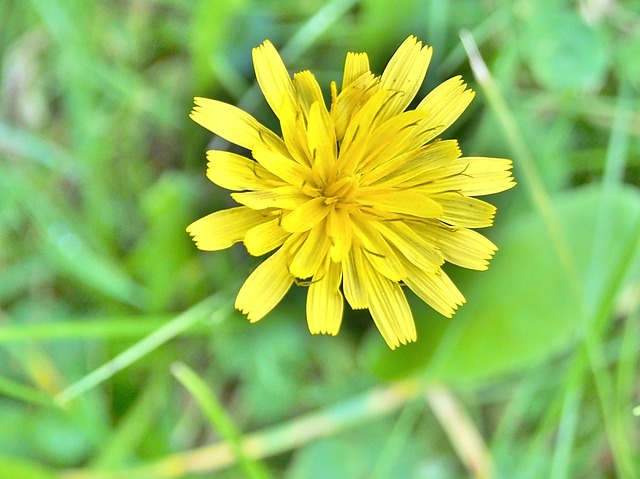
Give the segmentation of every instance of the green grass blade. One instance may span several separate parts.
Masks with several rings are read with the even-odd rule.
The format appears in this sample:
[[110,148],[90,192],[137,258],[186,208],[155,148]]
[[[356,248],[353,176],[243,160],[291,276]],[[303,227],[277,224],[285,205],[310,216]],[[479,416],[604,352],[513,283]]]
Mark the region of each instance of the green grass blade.
[[597,227],[589,266],[587,270],[584,294],[584,309],[586,318],[592,318],[595,314],[605,286],[609,279],[600,273],[609,259],[606,246],[616,233],[611,226],[611,213],[613,193],[622,185],[628,155],[629,143],[627,128],[631,115],[630,105],[632,94],[629,86],[622,82],[617,100],[617,106],[611,130],[611,134],[605,162],[602,197],[596,221]]
[[22,401],[34,404],[46,406],[53,406],[54,404],[53,400],[50,396],[43,392],[10,379],[0,376],[0,394],[9,397]]
[[563,401],[564,399],[552,461],[550,479],[558,479],[571,477],[569,473],[577,428],[579,422],[581,411],[581,403],[583,392],[581,386],[577,385],[573,385],[573,387],[569,388],[564,396]]
[[[173,316],[164,314],[153,314],[149,315],[92,317],[78,317],[68,321],[60,320],[48,323],[4,324],[0,326],[0,344],[37,340],[52,341],[82,339],[116,339],[139,338],[160,328],[173,318]],[[195,328],[188,333],[202,332],[203,328]]]
[[371,467],[369,477],[371,479],[383,479],[389,477],[389,473],[392,466],[398,459],[402,457],[402,452],[408,441],[410,441],[412,431],[416,424],[420,416],[424,411],[424,403],[416,402],[408,404],[402,409],[394,425],[386,439],[384,447],[375,462]]
[[129,366],[155,349],[182,333],[196,323],[210,317],[213,323],[218,324],[225,320],[229,313],[227,293],[223,292],[211,296],[179,315],[177,317],[100,367],[90,373],[60,393],[54,398],[57,404],[64,405],[75,398],[110,378],[119,371]]
[[191,369],[183,363],[175,363],[172,367],[173,374],[194,397],[211,425],[229,445],[237,461],[248,477],[255,479],[268,479],[272,477],[262,464],[250,458],[242,445],[242,434],[236,427],[222,405],[200,377]]
[[288,62],[294,61],[298,58],[309,48],[335,23],[351,8],[358,2],[355,0],[334,0],[329,2],[320,9],[303,24],[298,29],[287,43],[281,50],[281,54],[284,60]]

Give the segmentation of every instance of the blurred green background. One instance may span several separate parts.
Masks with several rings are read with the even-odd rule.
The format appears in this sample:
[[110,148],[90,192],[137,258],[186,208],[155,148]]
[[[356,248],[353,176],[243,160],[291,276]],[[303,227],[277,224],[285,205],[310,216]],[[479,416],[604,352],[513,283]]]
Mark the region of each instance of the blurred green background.
[[[0,479],[235,478],[574,478],[640,478],[640,98],[640,4],[634,0],[528,1],[240,0],[123,0],[104,2],[65,0],[0,1]],[[419,332],[418,343],[389,352],[366,312],[347,311],[339,337],[309,336],[304,317],[305,288],[295,288],[267,318],[253,326],[233,309],[233,296],[257,261],[239,246],[217,253],[198,252],[183,229],[195,219],[229,204],[228,195],[205,179],[205,150],[212,136],[187,118],[194,95],[240,104],[266,124],[278,128],[254,84],[250,49],[269,37],[280,50],[291,71],[312,69],[327,92],[330,80],[340,80],[346,51],[368,51],[374,72],[380,73],[393,51],[411,33],[436,49],[420,98],[444,79],[460,73],[478,93],[471,107],[444,137],[459,139],[465,155],[513,157],[518,188],[491,199],[499,208],[495,227],[485,232],[501,248],[487,273],[447,269],[469,301],[451,321],[411,298]],[[493,77],[475,80],[459,32],[469,31]],[[250,441],[250,453],[239,451],[242,441]],[[236,452],[238,460],[229,459],[227,447]]]

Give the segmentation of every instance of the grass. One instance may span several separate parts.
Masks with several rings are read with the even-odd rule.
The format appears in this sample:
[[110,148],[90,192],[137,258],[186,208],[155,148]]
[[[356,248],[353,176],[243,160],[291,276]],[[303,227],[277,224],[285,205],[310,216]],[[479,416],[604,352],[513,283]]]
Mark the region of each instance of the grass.
[[[640,52],[640,11],[634,3],[560,2],[482,2],[356,0],[260,2],[254,0],[77,2],[69,0],[36,0],[0,4],[0,341],[0,476],[21,479],[90,479],[230,477],[339,478],[373,477],[454,478],[640,478],[639,358],[640,308],[640,110],[637,57]],[[388,352],[367,315],[348,310],[338,338],[309,336],[304,319],[303,288],[296,288],[266,320],[251,326],[232,306],[237,289],[255,263],[239,246],[219,253],[198,253],[183,229],[193,220],[227,204],[226,196],[206,181],[204,151],[213,138],[187,118],[194,95],[237,103],[274,128],[274,121],[254,83],[249,50],[267,37],[276,43],[291,70],[312,69],[323,86],[340,76],[346,50],[367,51],[377,72],[409,33],[434,46],[435,54],[421,95],[448,77],[461,73],[479,95],[447,137],[458,138],[466,155],[513,157],[519,187],[493,200],[499,208],[496,224],[487,234],[501,247],[488,273],[449,270],[469,301],[450,322],[416,303],[419,343]]]

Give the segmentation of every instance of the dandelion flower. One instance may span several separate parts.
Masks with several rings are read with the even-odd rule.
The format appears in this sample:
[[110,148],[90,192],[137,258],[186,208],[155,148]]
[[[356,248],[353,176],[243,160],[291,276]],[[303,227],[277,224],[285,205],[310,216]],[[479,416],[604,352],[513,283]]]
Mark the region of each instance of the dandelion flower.
[[319,85],[311,72],[303,71],[290,76],[278,52],[268,40],[252,51],[257,80],[266,100],[280,122],[281,134],[274,133],[241,109],[213,99],[197,98],[190,117],[211,132],[251,152],[252,159],[227,151],[209,150],[207,176],[212,182],[228,190],[238,206],[208,214],[187,227],[199,250],[221,250],[241,241],[251,255],[260,256],[274,252],[251,273],[240,290],[234,305],[253,322],[260,320],[278,304],[294,282],[308,287],[306,306],[307,323],[311,333],[337,334],[343,317],[344,298],[353,309],[368,309],[377,327],[390,349],[416,340],[415,323],[403,289],[407,287],[439,313],[450,318],[465,298],[442,269],[444,262],[483,271],[497,247],[473,229],[491,226],[496,208],[478,197],[514,187],[509,159],[462,157],[456,140],[442,140],[437,137],[459,117],[475,95],[458,76],[437,86],[412,110],[407,110],[423,82],[433,51],[411,35],[400,46],[380,76],[371,73],[366,53],[347,53],[341,88],[331,82],[331,103],[328,110]]

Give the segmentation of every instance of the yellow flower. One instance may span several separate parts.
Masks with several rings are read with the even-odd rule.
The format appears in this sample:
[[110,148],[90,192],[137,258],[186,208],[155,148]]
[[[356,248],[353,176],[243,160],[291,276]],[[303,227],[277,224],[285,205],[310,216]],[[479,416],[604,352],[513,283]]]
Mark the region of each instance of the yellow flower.
[[422,85],[433,50],[411,36],[398,49],[380,77],[371,73],[366,53],[347,53],[341,91],[331,82],[331,109],[327,109],[319,84],[311,72],[302,70],[291,78],[277,51],[268,40],[252,51],[258,85],[280,122],[282,135],[272,132],[247,113],[231,105],[211,99],[197,98],[190,118],[212,132],[252,152],[253,159],[226,151],[208,150],[208,179],[220,186],[235,192],[230,195],[240,206],[215,212],[192,223],[187,229],[200,250],[221,250],[241,241],[251,255],[259,256],[276,251],[253,271],[240,290],[234,305],[253,322],[260,320],[278,304],[294,282],[308,287],[306,313],[310,333],[338,334],[343,314],[343,294],[352,309],[367,309],[390,348],[416,340],[415,323],[402,287],[406,286],[438,312],[448,317],[466,300],[441,268],[445,261],[470,269],[484,270],[497,247],[471,228],[488,227],[493,221],[496,207],[474,197],[503,191],[514,186],[508,159],[462,157],[456,141],[436,139],[464,110],[475,95],[458,76],[437,86],[412,110],[405,111]]

